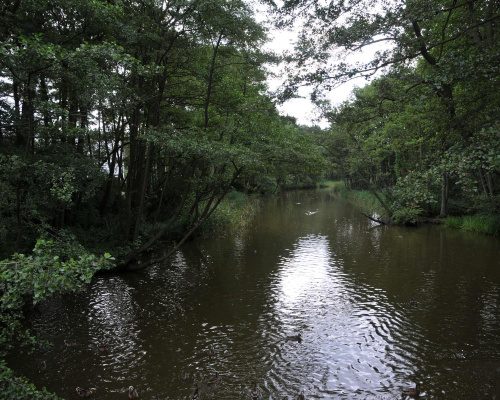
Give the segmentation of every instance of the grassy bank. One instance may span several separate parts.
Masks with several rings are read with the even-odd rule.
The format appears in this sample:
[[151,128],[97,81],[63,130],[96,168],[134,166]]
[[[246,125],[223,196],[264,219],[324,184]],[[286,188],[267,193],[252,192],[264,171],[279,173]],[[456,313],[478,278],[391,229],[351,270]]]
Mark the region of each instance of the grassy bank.
[[328,190],[333,192],[340,197],[345,199],[357,205],[367,211],[381,214],[385,213],[379,202],[376,198],[372,193],[368,191],[354,190],[348,190],[345,186],[344,182],[340,181],[323,181],[318,183],[318,187],[322,189]]
[[231,191],[224,199],[215,211],[206,222],[201,226],[200,236],[211,234],[222,235],[228,232],[234,232],[244,228],[257,212],[260,206],[260,201],[258,195],[250,195],[235,191]]
[[448,228],[460,229],[465,231],[476,232],[489,235],[500,236],[500,216],[498,215],[476,214],[478,215],[462,216],[455,216],[446,218],[445,225]]

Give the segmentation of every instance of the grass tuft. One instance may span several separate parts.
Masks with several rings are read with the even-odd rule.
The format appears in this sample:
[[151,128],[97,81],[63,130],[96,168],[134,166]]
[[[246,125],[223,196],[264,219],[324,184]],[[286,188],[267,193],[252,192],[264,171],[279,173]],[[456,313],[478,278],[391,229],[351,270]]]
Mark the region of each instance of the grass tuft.
[[467,231],[496,236],[500,235],[500,215],[477,214],[475,215],[459,217],[448,217],[445,221],[445,226],[449,228],[461,229]]
[[207,221],[203,224],[199,233],[202,235],[213,234],[220,235],[230,231],[236,231],[245,227],[257,212],[260,206],[259,197],[253,196],[236,191],[233,191],[227,194],[227,195]]

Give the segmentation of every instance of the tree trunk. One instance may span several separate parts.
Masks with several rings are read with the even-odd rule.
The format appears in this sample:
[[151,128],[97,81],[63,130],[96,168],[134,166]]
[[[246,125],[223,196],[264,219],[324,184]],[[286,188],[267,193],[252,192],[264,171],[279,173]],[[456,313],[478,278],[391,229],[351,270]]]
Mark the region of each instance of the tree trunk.
[[18,79],[13,78],[13,86],[14,108],[14,122],[16,126],[15,128],[16,136],[16,146],[22,146],[23,139],[22,141],[23,134],[22,132],[23,128],[21,124],[21,100],[19,92],[20,88]]
[[72,145],[76,145],[76,133],[75,131],[77,127],[78,107],[78,101],[75,89],[71,89],[70,95],[69,114],[69,119],[68,119],[70,127],[71,128],[73,129],[73,132],[70,134],[69,141]]
[[370,191],[376,198],[380,204],[384,209],[387,213],[390,220],[392,217],[392,212],[385,202],[383,200],[374,189],[370,189]]
[[145,161],[140,180],[136,183],[140,183],[139,190],[139,203],[138,208],[136,214],[136,219],[133,237],[134,242],[138,239],[140,230],[141,222],[143,217],[145,206],[145,201],[148,184],[151,156],[153,147],[153,143],[146,143]]
[[21,244],[23,229],[21,210],[21,180],[18,180],[16,187],[16,208],[17,228],[17,232],[16,245],[15,252],[19,252]]
[[108,176],[104,190],[104,192],[100,202],[99,209],[99,213],[101,216],[105,216],[106,207],[107,207],[113,184],[116,165],[118,157],[118,153],[119,145],[120,141],[123,136],[124,125],[120,123],[121,119],[121,115],[116,128],[115,140],[112,151],[110,164],[108,165],[109,169]]
[[448,201],[449,183],[449,179],[447,174],[446,172],[442,174],[441,193],[441,207],[439,216],[440,218],[444,218],[447,216],[448,212]]
[[132,218],[132,212],[134,205],[133,199],[135,195],[135,179],[137,172],[137,152],[138,142],[137,135],[138,137],[140,110],[138,105],[136,106],[133,112],[132,118],[129,122],[130,139],[129,150],[129,160],[126,177],[126,196],[125,217],[123,221],[123,233],[127,240],[130,236],[130,229]]
[[[84,134],[88,126],[88,110],[86,106],[80,106],[80,128],[81,128],[78,134],[77,151],[78,154],[83,154],[84,152],[85,135]],[[88,138],[88,139],[90,143],[90,138]],[[90,151],[90,147],[89,145],[89,149]]]
[[487,184],[489,189],[490,196],[494,196],[495,195],[493,185],[493,181],[491,175],[492,174],[488,172],[486,175]]
[[204,126],[207,130],[209,123],[209,107],[211,99],[211,95],[213,88],[213,82],[217,56],[220,45],[223,37],[223,33],[221,32],[218,38],[217,42],[214,46],[214,50],[211,62],[209,73],[209,79],[207,85],[207,89],[204,108]]
[[490,196],[489,195],[487,184],[485,180],[484,173],[483,175],[482,171],[480,167],[478,168],[479,180],[481,181],[481,185],[483,189],[483,191],[486,197]]

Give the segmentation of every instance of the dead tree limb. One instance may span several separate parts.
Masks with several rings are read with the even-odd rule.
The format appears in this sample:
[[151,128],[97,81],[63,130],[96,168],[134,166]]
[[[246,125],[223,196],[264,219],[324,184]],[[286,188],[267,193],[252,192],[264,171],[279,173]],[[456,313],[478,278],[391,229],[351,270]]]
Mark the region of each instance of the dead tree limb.
[[389,225],[389,222],[377,219],[370,216],[362,212],[360,213],[369,219],[377,223],[384,225]]

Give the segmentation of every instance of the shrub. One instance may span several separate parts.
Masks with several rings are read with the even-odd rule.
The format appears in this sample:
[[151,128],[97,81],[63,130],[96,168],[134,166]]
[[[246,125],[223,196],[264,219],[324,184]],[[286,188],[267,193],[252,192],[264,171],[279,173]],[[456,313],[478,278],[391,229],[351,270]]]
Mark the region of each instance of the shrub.
[[460,217],[450,216],[445,219],[444,226],[447,228],[451,228],[460,229],[462,225],[462,218]]
[[258,209],[259,205],[258,198],[238,191],[232,191],[224,198],[215,211],[201,227],[199,233],[200,235],[204,235],[212,233],[222,233],[228,230],[235,229],[239,229],[244,226],[251,219]]
[[[23,311],[30,303],[34,305],[56,293],[78,290],[88,284],[96,272],[101,269],[111,267],[113,258],[108,254],[98,257],[89,253],[70,235],[61,234],[56,241],[39,238],[31,255],[15,254],[9,259],[0,261],[0,357],[4,358],[15,345],[27,347],[31,350],[40,344],[22,324],[23,316]],[[23,378],[15,377],[13,373],[6,365],[4,360],[0,358],[0,392],[5,399],[34,399],[57,399],[57,397],[48,393],[44,390],[39,391]]]
[[423,211],[419,208],[401,208],[393,213],[393,218],[394,222],[398,224],[409,225],[416,225],[420,216]]

